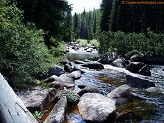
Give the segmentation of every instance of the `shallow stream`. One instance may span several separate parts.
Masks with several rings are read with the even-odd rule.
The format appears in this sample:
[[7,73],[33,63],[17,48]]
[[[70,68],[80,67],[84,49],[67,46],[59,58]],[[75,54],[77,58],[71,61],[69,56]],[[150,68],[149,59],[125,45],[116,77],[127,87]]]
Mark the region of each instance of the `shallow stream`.
[[[116,123],[164,123],[164,94],[155,94],[146,92],[145,89],[133,88],[133,94],[134,92],[137,96],[127,99],[120,99],[117,103],[117,111],[118,115],[126,114],[126,117],[122,117],[117,120],[116,119]],[[87,72],[82,75],[81,79],[80,79],[76,81],[75,92],[79,91],[78,85],[83,85],[96,87],[100,89],[103,93],[105,95],[109,93],[112,90],[121,85],[126,83],[126,74],[134,74],[130,72],[123,68],[116,68],[109,65],[105,65],[105,69],[103,70],[92,70]],[[145,77],[155,82],[156,87],[164,88],[164,70],[163,72],[164,66],[153,65],[152,67],[151,65],[151,72],[152,76],[150,77]],[[69,107],[67,111],[66,119],[65,123],[85,123],[87,122],[83,121],[78,111],[78,110],[77,106],[73,107]],[[86,58],[95,56],[98,54],[91,54],[87,55],[83,53],[79,54],[77,53],[75,59],[75,54],[69,54],[67,58],[70,60],[75,60],[80,59],[78,60],[86,59]],[[136,76],[140,76],[141,75],[135,74]]]

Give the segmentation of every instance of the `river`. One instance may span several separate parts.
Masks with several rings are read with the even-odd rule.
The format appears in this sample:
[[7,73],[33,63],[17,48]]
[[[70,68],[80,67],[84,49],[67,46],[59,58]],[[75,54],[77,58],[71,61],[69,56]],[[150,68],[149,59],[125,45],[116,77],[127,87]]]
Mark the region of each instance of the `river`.
[[[133,93],[135,93],[136,97],[131,98],[127,100],[121,99],[117,103],[117,112],[118,114],[122,114],[126,113],[127,115],[121,119],[118,120],[114,123],[164,123],[164,94],[149,93],[144,90],[146,89],[134,88],[132,89]],[[119,68],[113,67],[109,65],[105,65],[105,69],[101,70],[91,70],[87,72],[82,75],[81,79],[77,80],[76,79],[75,92],[79,91],[78,85],[82,84],[84,85],[96,87],[100,89],[103,93],[105,95],[109,93],[112,90],[121,85],[126,83],[126,74],[134,74],[130,72],[123,68]],[[152,65],[151,68],[151,72],[152,76],[150,77],[145,77],[150,80],[151,80],[155,83],[156,87],[163,88],[164,86],[164,70],[163,72],[164,66]],[[85,123],[87,122],[83,121],[78,111],[78,110],[77,106],[73,107],[70,107],[68,111],[67,112],[66,119],[65,123]],[[67,58],[72,61],[77,60],[81,60],[96,56],[99,54],[95,53],[69,53],[68,55],[67,53]],[[136,74],[134,75],[138,76],[142,75]]]

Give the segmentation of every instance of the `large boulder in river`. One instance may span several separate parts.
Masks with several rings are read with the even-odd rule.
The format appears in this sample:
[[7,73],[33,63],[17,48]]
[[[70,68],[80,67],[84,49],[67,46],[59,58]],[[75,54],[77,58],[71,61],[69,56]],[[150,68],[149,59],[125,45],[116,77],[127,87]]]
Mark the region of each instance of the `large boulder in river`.
[[100,57],[100,59],[98,61],[103,64],[109,64],[113,61],[118,58],[118,55],[114,52],[110,52],[112,53],[107,53]]
[[44,122],[45,123],[64,123],[65,114],[66,114],[67,103],[67,99],[65,96],[61,98],[56,104],[48,116]]
[[126,69],[134,73],[136,73],[147,76],[151,76],[151,73],[149,65],[139,62],[131,62],[127,67]]
[[115,110],[116,111],[115,101],[112,99],[106,97],[100,94],[96,93],[86,93],[81,96],[80,101],[78,104],[79,112],[81,115],[84,121],[85,120],[86,122],[99,123],[110,123],[108,122],[113,123],[115,120],[116,114]]
[[131,56],[130,61],[135,62],[141,62],[143,58],[143,55],[139,54],[136,54]]
[[151,73],[149,65],[144,65],[138,72],[139,74],[147,76],[151,76]]
[[131,62],[127,67],[126,69],[133,73],[138,73],[138,71],[146,64],[139,62]]
[[81,71],[79,70],[75,71],[74,70],[71,74],[72,77],[76,80],[76,79],[80,79],[81,77]]
[[149,80],[138,76],[130,75],[126,75],[127,84],[133,87],[144,88],[155,87],[155,84]]
[[100,63],[95,61],[91,61],[91,62],[83,64],[82,66],[84,67],[88,67],[90,69],[104,69],[104,66]]
[[126,65],[125,64],[122,59],[117,59],[115,60],[111,63],[109,64],[116,67],[125,68]]
[[107,95],[107,97],[112,98],[126,97],[128,97],[132,95],[132,89],[129,85],[123,84],[125,85],[122,85],[118,87],[112,91]]

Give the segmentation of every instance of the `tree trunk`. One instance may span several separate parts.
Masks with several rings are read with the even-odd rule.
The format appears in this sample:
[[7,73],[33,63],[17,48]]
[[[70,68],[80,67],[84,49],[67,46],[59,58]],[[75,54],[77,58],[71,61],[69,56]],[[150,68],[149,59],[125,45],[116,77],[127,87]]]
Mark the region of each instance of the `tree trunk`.
[[27,109],[21,100],[15,93],[9,85],[7,81],[4,78],[0,72],[0,123],[37,123],[37,122],[30,112]]

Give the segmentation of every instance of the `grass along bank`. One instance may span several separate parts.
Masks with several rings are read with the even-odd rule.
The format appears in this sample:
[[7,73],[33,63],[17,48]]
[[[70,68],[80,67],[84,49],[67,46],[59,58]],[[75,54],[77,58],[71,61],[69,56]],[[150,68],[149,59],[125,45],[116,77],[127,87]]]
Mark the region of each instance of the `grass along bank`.
[[90,40],[82,39],[77,39],[77,43],[78,43],[82,46],[87,46],[87,44],[91,44],[95,46],[95,47],[99,47],[99,42],[95,39],[88,41]]

